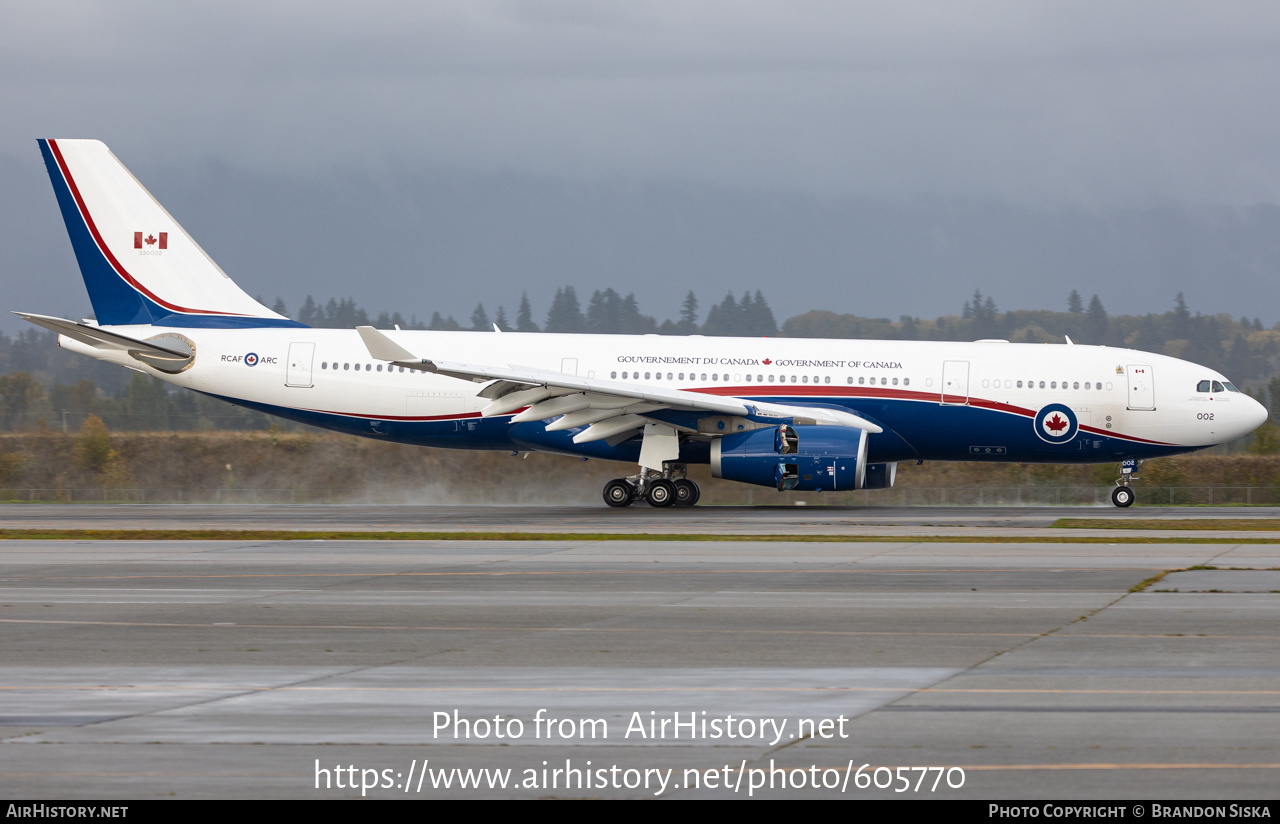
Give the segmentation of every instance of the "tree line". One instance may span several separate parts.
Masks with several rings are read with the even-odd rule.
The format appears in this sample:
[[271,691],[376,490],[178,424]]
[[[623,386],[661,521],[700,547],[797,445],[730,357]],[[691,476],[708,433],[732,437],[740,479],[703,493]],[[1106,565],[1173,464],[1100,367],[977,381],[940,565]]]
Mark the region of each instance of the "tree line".
[[[557,289],[545,320],[540,325],[535,319],[527,293],[522,294],[513,319],[501,304],[491,316],[482,302],[477,304],[466,325],[437,311],[425,322],[412,315],[407,321],[399,312],[383,312],[373,318],[352,299],[331,299],[322,305],[309,295],[293,319],[309,326],[320,328],[353,328],[360,325],[372,325],[376,327],[442,331],[491,331],[495,325],[503,331],[560,333],[708,335],[729,336],[774,336],[779,332],[774,316],[761,291],[744,292],[740,299],[730,293],[719,303],[710,307],[705,318],[700,323],[699,302],[692,290],[685,297],[678,319],[659,322],[653,316],[643,314],[633,293],[623,296],[612,288],[594,290],[584,310],[573,286]],[[287,306],[278,298],[272,309],[288,317]]]

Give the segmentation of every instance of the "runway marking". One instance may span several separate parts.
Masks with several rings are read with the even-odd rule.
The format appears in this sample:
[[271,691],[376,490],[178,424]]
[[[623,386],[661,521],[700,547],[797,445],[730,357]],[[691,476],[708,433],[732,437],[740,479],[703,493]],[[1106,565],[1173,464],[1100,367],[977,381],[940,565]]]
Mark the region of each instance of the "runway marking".
[[956,637],[993,638],[1092,639],[1261,640],[1280,640],[1280,635],[1136,634],[1128,633],[1102,634],[1062,633],[1061,628],[1040,632],[1005,633],[989,632],[918,632],[884,631],[738,629],[680,629],[637,627],[555,627],[408,625],[284,625],[278,624],[109,621],[90,621],[51,619],[12,619],[0,619],[0,624],[30,624],[141,627],[203,628],[220,630],[245,629],[388,631],[549,632],[683,634],[748,634],[822,636]]
[[[897,692],[943,694],[1088,695],[1173,696],[1257,696],[1280,695],[1280,690],[1242,690],[1050,689],[996,688],[934,688],[890,685],[863,687],[832,686],[828,687],[718,687],[694,685],[683,687],[612,687],[578,686],[519,687],[470,684],[434,687],[326,686],[301,686],[163,685],[131,684],[127,685],[52,685],[0,686],[0,692],[76,692],[99,691],[182,692],[284,692],[291,691],[413,693],[602,693],[606,694],[629,693],[804,693],[874,693]],[[1177,707],[1158,708],[1154,710],[1183,711]],[[1243,712],[1257,708],[1239,707]],[[946,711],[948,707],[930,708]],[[990,711],[1005,711],[997,707]]]
[[561,533],[557,532],[398,532],[204,529],[80,529],[30,528],[26,529],[0,529],[0,540],[117,541],[221,541],[244,542],[277,541],[518,541],[537,542],[550,541],[743,542],[830,543],[975,543],[998,544],[1023,543],[1069,544],[1280,544],[1280,535],[1229,537],[1213,535],[1192,536],[1090,535],[888,535],[813,533],[769,534],[610,532]]
[[[217,574],[145,574],[129,575],[9,577],[0,578],[0,583],[19,583],[37,581],[124,580],[192,580],[282,578],[336,578],[453,577],[540,577],[601,575],[639,575],[656,576],[685,574],[696,575],[726,575],[786,573],[790,574],[837,573],[884,574],[989,573],[1146,572],[1165,569],[1159,566],[1139,567],[1038,567],[880,568],[850,566],[835,568],[768,568],[644,570],[610,570],[502,571],[367,572],[346,572],[320,573],[316,572]],[[521,558],[512,558],[508,562],[520,562]],[[472,561],[461,561],[457,564],[476,563]],[[1169,572],[1187,571],[1181,568]]]

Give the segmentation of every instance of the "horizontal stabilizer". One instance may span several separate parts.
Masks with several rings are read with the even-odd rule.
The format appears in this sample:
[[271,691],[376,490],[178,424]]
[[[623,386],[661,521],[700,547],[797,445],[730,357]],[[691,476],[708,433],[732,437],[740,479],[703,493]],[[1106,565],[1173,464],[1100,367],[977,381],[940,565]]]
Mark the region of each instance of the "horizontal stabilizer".
[[190,358],[192,353],[134,338],[80,322],[48,316],[19,312],[13,313],[32,323],[95,348],[137,352],[162,357]]

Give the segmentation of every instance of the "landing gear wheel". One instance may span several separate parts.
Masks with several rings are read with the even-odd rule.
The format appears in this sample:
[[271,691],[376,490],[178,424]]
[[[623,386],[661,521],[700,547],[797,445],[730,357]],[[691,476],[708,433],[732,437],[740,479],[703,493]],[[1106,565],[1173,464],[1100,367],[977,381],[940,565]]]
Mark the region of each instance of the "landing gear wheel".
[[654,507],[669,507],[675,503],[677,494],[673,482],[661,479],[649,481],[645,494],[648,503]]
[[675,506],[680,507],[690,507],[695,505],[700,498],[700,488],[694,481],[687,479],[679,479],[674,482],[675,492]]
[[603,494],[604,501],[611,507],[622,508],[631,505],[635,498],[635,492],[632,486],[623,479],[615,479],[604,485]]
[[1118,507],[1127,507],[1132,505],[1135,499],[1135,495],[1132,489],[1126,486],[1116,486],[1111,493],[1111,498],[1114,505]]

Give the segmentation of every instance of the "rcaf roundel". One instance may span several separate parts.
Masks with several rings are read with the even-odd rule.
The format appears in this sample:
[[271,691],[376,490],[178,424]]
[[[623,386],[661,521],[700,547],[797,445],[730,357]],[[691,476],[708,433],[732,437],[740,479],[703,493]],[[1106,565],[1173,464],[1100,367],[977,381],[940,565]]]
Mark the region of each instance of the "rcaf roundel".
[[1078,428],[1076,416],[1070,408],[1062,404],[1048,404],[1040,410],[1035,417],[1034,424],[1036,434],[1043,440],[1049,443],[1056,444],[1066,443],[1076,435]]

